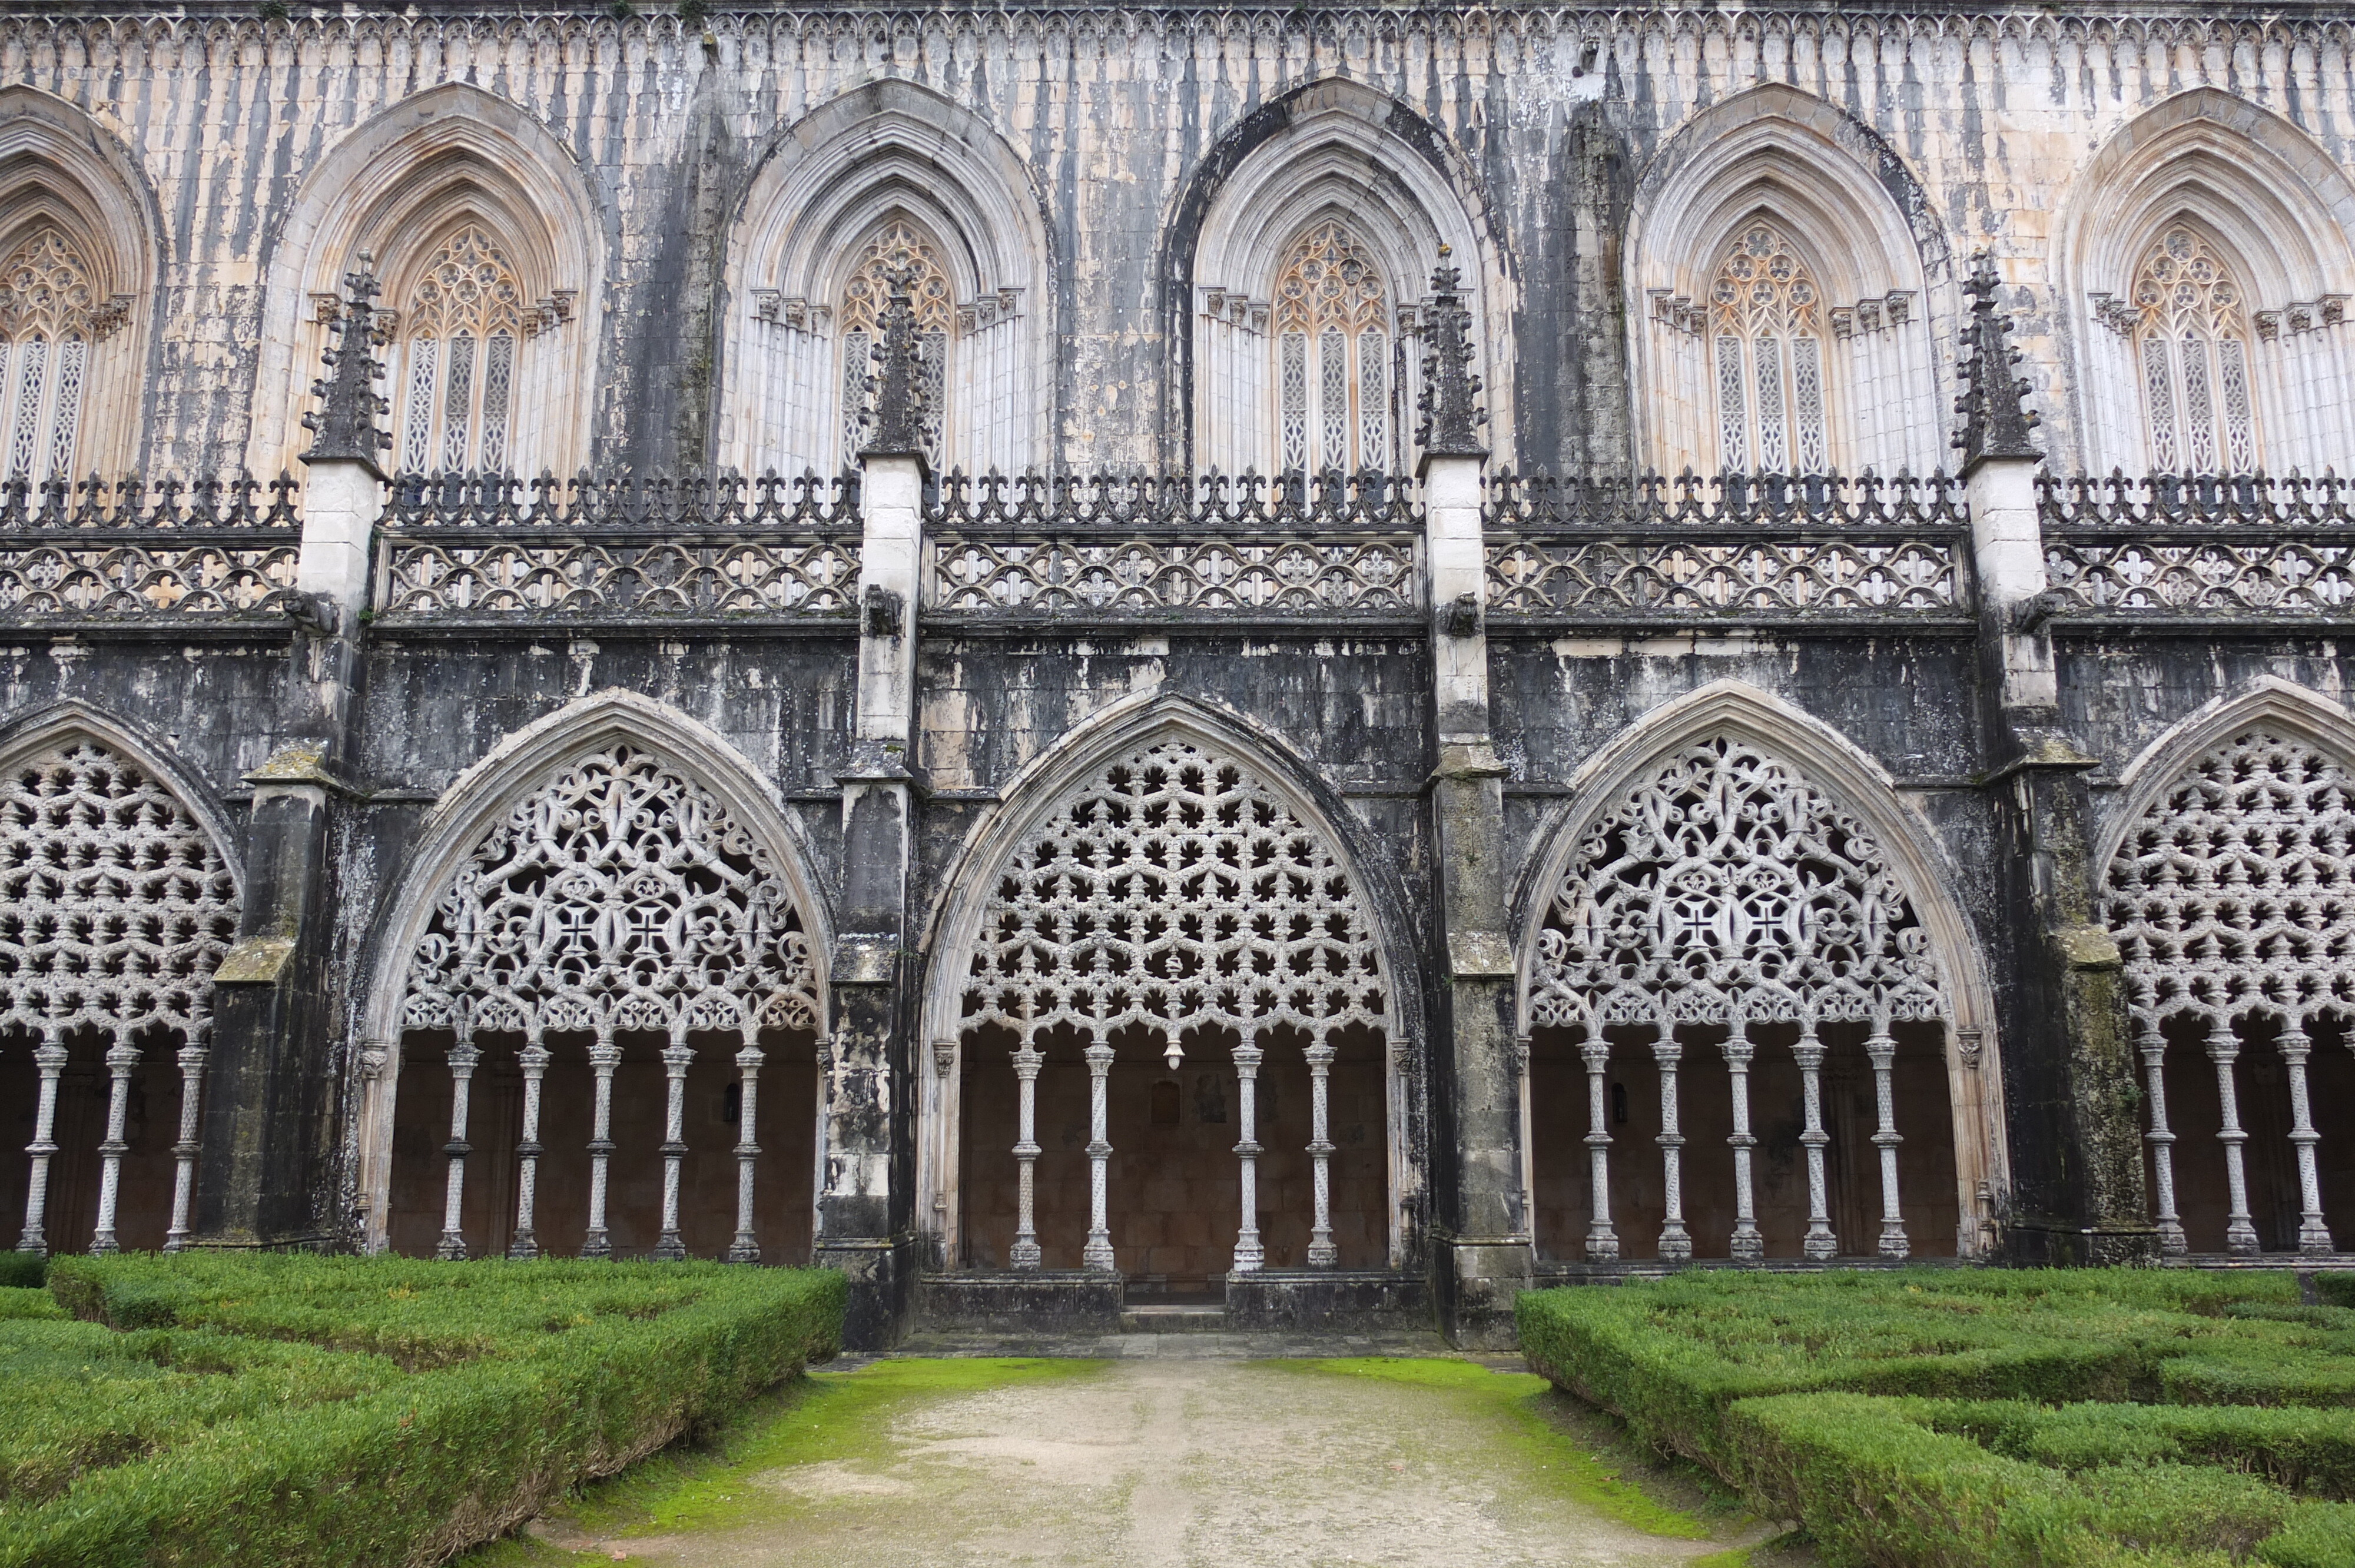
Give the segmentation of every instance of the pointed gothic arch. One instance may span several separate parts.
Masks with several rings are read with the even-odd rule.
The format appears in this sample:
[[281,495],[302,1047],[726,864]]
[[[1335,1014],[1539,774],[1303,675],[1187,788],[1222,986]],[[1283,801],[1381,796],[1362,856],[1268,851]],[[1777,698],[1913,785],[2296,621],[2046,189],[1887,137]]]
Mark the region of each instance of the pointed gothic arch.
[[609,220],[584,169],[548,127],[514,104],[470,85],[445,84],[388,106],[339,141],[304,176],[272,249],[248,463],[256,473],[291,468],[308,440],[299,422],[327,342],[326,312],[364,251],[374,259],[391,340],[388,383],[397,439],[391,466],[421,457],[429,469],[496,468],[516,473],[570,472],[585,463]]
[[[1945,460],[1942,379],[1932,347],[1932,325],[1949,317],[1950,248],[1913,172],[1872,130],[1820,99],[1774,84],[1747,90],[1697,115],[1668,140],[1637,181],[1625,249],[1639,451],[1658,472],[1709,471],[1737,466],[1805,471],[1812,459],[1837,471],[1933,472]],[[1792,311],[1788,282],[1738,270],[1752,254],[1790,268],[1807,296]],[[1768,331],[1750,293],[1772,291],[1785,319]]]
[[1042,196],[1023,160],[974,111],[911,82],[870,82],[827,103],[777,133],[739,203],[727,263],[719,448],[723,462],[751,472],[834,471],[857,459],[849,383],[864,375],[854,289],[879,240],[903,234],[943,306],[932,330],[937,460],[944,469],[1016,471],[1049,461],[1058,395],[1052,337],[1057,261]]
[[[535,1255],[577,1230],[584,1255],[650,1245],[655,1256],[717,1252],[722,1217],[692,1213],[682,1232],[682,1116],[699,1075],[735,1120],[737,1172],[702,1161],[692,1184],[732,1196],[730,1258],[757,1257],[753,1179],[761,1068],[789,1064],[762,1044],[783,1033],[814,1055],[826,1024],[829,918],[794,819],[772,786],[725,739],[688,716],[636,694],[615,690],[573,703],[508,739],[452,783],[421,826],[411,858],[378,920],[363,1014],[358,1157],[368,1245],[395,1245],[399,1217],[430,1184],[442,1234],[406,1243],[455,1256],[504,1238],[508,1255]],[[398,1119],[406,1040],[423,1034],[446,1043],[447,1082],[429,1074],[428,1086],[462,1141],[475,1072],[516,1068],[506,1144],[487,1165],[499,1202],[464,1208],[465,1157],[454,1159],[437,1185],[410,1160],[405,1200],[397,1192]],[[645,1099],[664,1099],[666,1119],[635,1151],[664,1146],[659,1219],[606,1214],[613,1118]],[[535,1206],[540,1160],[561,1160],[578,1146],[577,1190],[591,1194],[584,1224]],[[567,1067],[585,1067],[570,1086],[579,1139],[541,1140],[543,1092],[553,1105]],[[774,1146],[762,1170],[764,1193],[783,1184],[806,1204],[815,1166],[794,1170]],[[786,1097],[815,1139],[815,1067],[805,1092]],[[645,1095],[617,1097],[617,1073],[645,1078]],[[724,1093],[698,1063],[739,1070]],[[571,1062],[549,1054],[557,1037],[581,1043]],[[520,1046],[494,1054],[474,1044],[488,1034]],[[805,1241],[805,1215],[786,1225],[794,1251]],[[801,1148],[802,1129],[783,1126],[785,1154]],[[764,1231],[784,1223],[772,1211],[758,1223]]]
[[[1090,1267],[1184,1281],[1264,1266],[1401,1266],[1424,1186],[1405,1131],[1419,1117],[1420,986],[1398,899],[1347,808],[1249,720],[1164,694],[1103,712],[1022,770],[955,860],[929,923],[921,1029],[932,1068],[919,1092],[918,1202],[948,1266]],[[1261,1208],[1172,1207],[1110,1162],[1124,1145],[1166,1172],[1177,1162],[1243,1202],[1264,1177]],[[1059,1115],[1077,1118],[1086,1147],[1050,1135]],[[1238,1215],[1273,1215],[1264,1235]]]
[[[2355,329],[2346,320],[2355,284],[2355,183],[2313,139],[2280,116],[2218,90],[2202,88],[2181,93],[2142,112],[2104,142],[2069,185],[2054,230],[2052,266],[2063,308],[2070,315],[2084,464],[2091,471],[2280,471],[2343,467],[2355,430]],[[2221,281],[2232,297],[2205,323],[2189,330],[2169,296],[2190,285],[2194,264],[2211,274],[2196,290],[2206,307]]]
[[8,1086],[0,1102],[24,1110],[30,1144],[0,1168],[0,1214],[22,1214],[19,1247],[39,1251],[63,1246],[177,1248],[187,1235],[194,1191],[197,1118],[208,1045],[212,973],[237,938],[241,868],[210,794],[164,750],[114,718],[79,704],[59,704],[0,729],[0,1072]]
[[164,233],[152,190],[129,152],[79,108],[33,88],[0,88],[0,480],[79,479],[94,471],[116,475],[137,466],[144,447],[139,405],[153,348]]
[[2355,1146],[2318,1128],[2314,1107],[2344,1103],[2355,1090],[2355,716],[2326,695],[2270,677],[2184,717],[2147,747],[2121,775],[2119,795],[2102,841],[2104,919],[2121,947],[2129,1014],[2142,1062],[2151,1214],[2165,1253],[2333,1252],[2333,1234],[2355,1234]]
[[[1414,464],[1410,450],[1422,356],[1416,318],[1444,247],[1463,272],[1494,440],[1511,442],[1511,366],[1513,292],[1501,238],[1488,218],[1476,175],[1447,136],[1398,101],[1356,83],[1332,78],[1296,88],[1254,110],[1220,138],[1177,199],[1165,231],[1162,293],[1173,376],[1165,409],[1164,450],[1176,469],[1279,472],[1297,455],[1324,469],[1332,446],[1358,466],[1402,471]],[[1384,320],[1342,334],[1338,348],[1327,347],[1327,333],[1288,334],[1284,302],[1305,239],[1327,234],[1337,238],[1337,252],[1380,287],[1379,304],[1359,291],[1360,314],[1378,308]],[[1330,408],[1346,413],[1331,439],[1305,429]],[[1286,441],[1286,419],[1297,416],[1304,431],[1298,442]],[[1369,425],[1362,411],[1370,397],[1381,418]]]
[[[1582,768],[1570,800],[1543,834],[1516,894],[1522,1035],[1533,1041],[1525,1135],[1533,1212],[1541,1207],[1547,1148],[1566,1172],[1555,1185],[1592,1206],[1584,1247],[1597,1260],[1620,1255],[1611,1171],[1632,1169],[1633,1152],[1586,1141],[1598,1132],[1625,1146],[1631,1102],[1657,1114],[1666,1180],[1636,1206],[1661,1226],[1663,1257],[1692,1255],[1679,1196],[1678,1064],[1692,1059],[1690,1084],[1710,1085],[1689,1033],[1718,1033],[1728,1082],[1725,1103],[1731,1206],[1714,1216],[1733,1257],[1753,1259],[1777,1245],[1819,1259],[1877,1224],[1883,1255],[1905,1255],[1891,1097],[1912,1056],[1916,1104],[1947,1113],[1924,1142],[1952,1150],[1954,1245],[1959,1255],[1980,1250],[2004,1180],[2000,1074],[1991,991],[1977,943],[1953,894],[1954,872],[1881,768],[1828,726],[1754,687],[1732,680],[1713,683],[1646,716]],[[1786,1116],[1788,1177],[1788,1234],[1777,1243],[1754,1203],[1751,1081],[1773,1071],[1799,1111]],[[1819,1108],[1842,1050],[1870,1064],[1854,1087],[1874,1106],[1846,1140],[1855,1160],[1881,1159],[1880,1191],[1859,1171],[1844,1176],[1854,1217],[1831,1229],[1824,1149],[1841,1147]],[[1938,1154],[1915,1164],[1913,1207]],[[1551,1056],[1561,1080],[1551,1097],[1537,1080]],[[1879,1202],[1877,1221],[1860,1204],[1859,1185]],[[1565,1123],[1546,1132],[1544,1099]]]

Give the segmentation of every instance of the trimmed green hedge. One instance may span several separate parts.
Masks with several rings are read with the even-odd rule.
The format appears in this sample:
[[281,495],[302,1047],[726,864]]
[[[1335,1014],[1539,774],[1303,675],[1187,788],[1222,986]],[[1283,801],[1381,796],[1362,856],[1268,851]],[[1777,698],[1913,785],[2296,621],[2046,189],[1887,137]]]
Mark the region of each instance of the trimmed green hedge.
[[204,1254],[56,1261],[49,1291],[81,1321],[0,1319],[0,1566],[429,1563],[513,1527],[585,1478],[613,1473],[837,1349],[846,1287],[840,1274],[690,1264],[479,1263]]
[[2302,1303],[2293,1276],[2164,1271],[1915,1271],[1779,1276],[1693,1271],[1661,1282],[1524,1294],[1518,1312],[1524,1354],[1559,1386],[1620,1414],[1641,1437],[1699,1461],[1770,1511],[1803,1520],[1833,1563],[2012,1568],[2057,1563],[2182,1567],[2256,1560],[2287,1568],[2355,1568],[2355,1312]]

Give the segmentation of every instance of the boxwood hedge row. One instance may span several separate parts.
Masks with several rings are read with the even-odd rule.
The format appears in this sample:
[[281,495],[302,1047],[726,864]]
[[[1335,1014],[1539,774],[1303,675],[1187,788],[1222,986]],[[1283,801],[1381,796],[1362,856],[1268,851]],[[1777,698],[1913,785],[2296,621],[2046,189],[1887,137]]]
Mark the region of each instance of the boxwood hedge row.
[[[1832,1563],[2006,1568],[2054,1563],[2179,1568],[2257,1560],[2284,1568],[2355,1568],[2355,1309],[2305,1301],[2288,1273],[2194,1274],[2172,1271],[1915,1271],[1794,1276],[1689,1273],[1657,1282],[1525,1294],[1518,1311],[1524,1354],[1559,1386],[1621,1415],[1642,1438],[1699,1461],[1774,1515],[1803,1520]],[[2350,1282],[2325,1282],[2341,1298]]]
[[432,1263],[390,1259],[188,1255],[55,1261],[47,1294],[71,1317],[0,1314],[0,1566],[431,1563],[514,1526],[583,1479],[610,1473],[730,1409],[837,1346],[845,1288],[839,1274],[693,1265]]

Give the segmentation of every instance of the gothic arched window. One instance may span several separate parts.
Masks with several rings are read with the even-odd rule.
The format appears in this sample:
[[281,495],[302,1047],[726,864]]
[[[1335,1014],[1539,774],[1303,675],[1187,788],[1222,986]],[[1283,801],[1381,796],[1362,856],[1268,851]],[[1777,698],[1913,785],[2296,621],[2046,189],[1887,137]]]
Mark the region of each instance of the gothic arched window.
[[400,418],[400,467],[408,471],[500,471],[509,465],[517,390],[517,362],[527,313],[524,295],[512,267],[495,241],[478,226],[469,225],[454,232],[426,262],[401,313],[403,403]]
[[42,227],[27,237],[0,266],[0,478],[37,482],[73,475],[93,340],[103,334],[106,314],[96,306],[90,266],[65,235],[53,227]]
[[2247,472],[2257,468],[2256,443],[2243,293],[2223,257],[2205,238],[2186,225],[2170,225],[2144,258],[2137,271],[2133,291],[2134,326],[2150,465],[2159,471]]
[[905,269],[918,333],[919,356],[924,376],[927,456],[936,464],[940,461],[949,349],[954,321],[954,291],[933,241],[905,219],[895,218],[874,235],[862,249],[861,259],[845,286],[839,313],[842,340],[843,461],[850,463],[866,440],[872,399],[872,349],[878,341],[894,269]]
[[1273,289],[1274,374],[1279,394],[1277,467],[1284,471],[1385,470],[1391,468],[1392,382],[1384,280],[1369,251],[1337,220],[1323,220],[1301,236],[1286,256]]
[[1721,463],[1727,470],[1821,473],[1828,468],[1821,292],[1809,269],[1781,232],[1764,223],[1749,225],[1722,260],[1712,281],[1709,313],[1712,377],[1715,386]]

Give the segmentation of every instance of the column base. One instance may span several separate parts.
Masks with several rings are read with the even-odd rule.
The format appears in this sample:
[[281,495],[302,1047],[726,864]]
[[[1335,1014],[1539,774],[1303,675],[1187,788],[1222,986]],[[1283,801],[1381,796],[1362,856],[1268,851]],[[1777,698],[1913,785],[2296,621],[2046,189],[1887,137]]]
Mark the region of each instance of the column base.
[[1534,1284],[1535,1260],[1533,1245],[1526,1236],[1441,1239],[1436,1269],[1442,1331],[1455,1348],[1468,1350],[1517,1350],[1518,1335],[1514,1314],[1517,1297]]
[[912,1236],[865,1240],[820,1241],[814,1250],[813,1266],[837,1269],[848,1277],[849,1293],[843,1331],[843,1349],[862,1351],[889,1350],[906,1335],[920,1255]]

